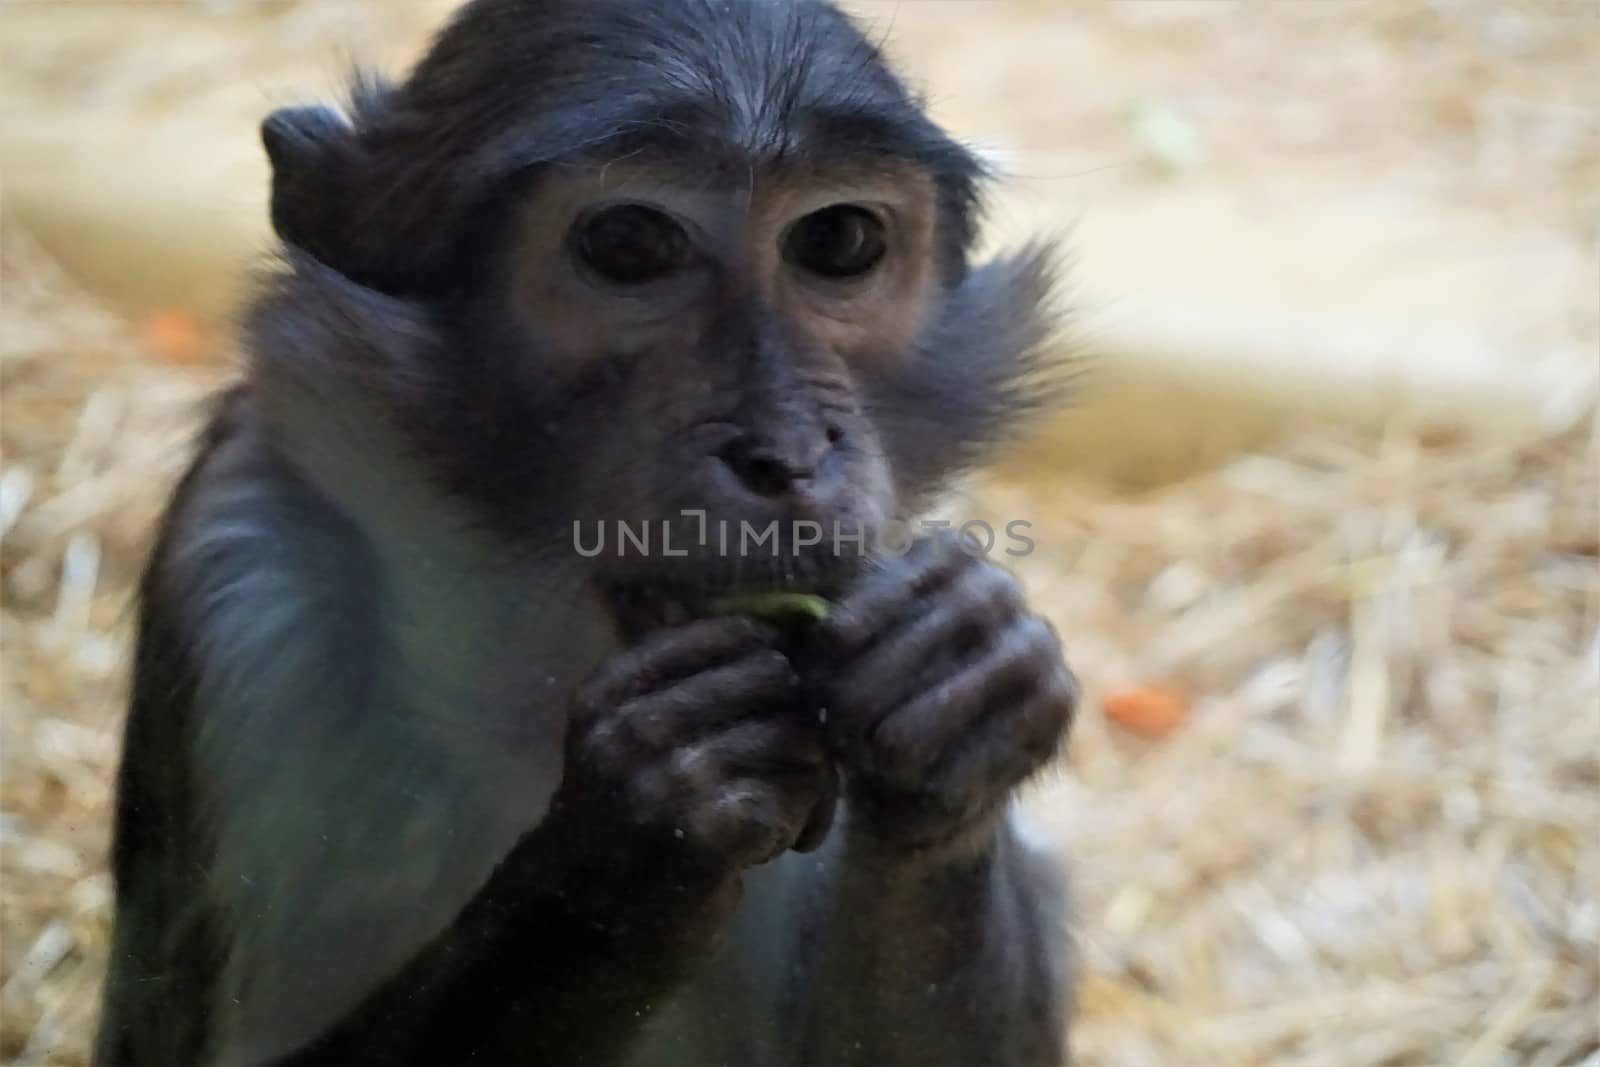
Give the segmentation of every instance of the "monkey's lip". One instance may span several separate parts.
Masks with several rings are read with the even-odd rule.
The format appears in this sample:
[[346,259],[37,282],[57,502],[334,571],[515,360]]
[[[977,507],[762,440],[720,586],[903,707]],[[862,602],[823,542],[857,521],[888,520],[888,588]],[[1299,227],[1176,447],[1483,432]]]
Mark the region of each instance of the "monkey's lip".
[[725,598],[775,592],[804,593],[830,597],[837,594],[843,583],[843,575],[809,575],[804,577],[788,576],[740,581],[708,581],[696,583],[652,577],[614,583],[606,586],[605,597],[613,615],[624,634],[634,638],[658,629],[681,625],[717,614],[713,607],[715,602]]

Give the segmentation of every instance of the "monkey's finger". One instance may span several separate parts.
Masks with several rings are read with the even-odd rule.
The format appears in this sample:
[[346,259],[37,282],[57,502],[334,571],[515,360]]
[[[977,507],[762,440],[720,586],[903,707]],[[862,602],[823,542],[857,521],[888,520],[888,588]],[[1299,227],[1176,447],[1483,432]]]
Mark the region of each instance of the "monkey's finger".
[[836,683],[830,687],[829,735],[841,747],[851,747],[854,736],[874,728],[877,717],[902,704],[984,652],[993,635],[1018,615],[1023,605],[1020,591],[1009,575],[995,567],[975,566],[959,571],[947,585],[924,600],[929,606],[848,665]]
[[726,723],[745,718],[766,704],[775,714],[795,702],[801,682],[792,664],[782,653],[770,648],[759,648],[738,659],[677,680],[665,686],[625,701],[618,709],[622,722],[646,750],[662,750],[678,747]]
[[636,646],[625,648],[606,659],[578,690],[579,711],[597,712],[617,705],[631,698],[759,649],[770,648],[779,635],[774,628],[743,616],[696,621],[684,626],[656,632]]
[[848,656],[858,652],[908,615],[920,599],[949,582],[973,561],[943,536],[916,541],[904,557],[886,559],[837,602],[829,617],[818,626],[816,637],[819,647],[838,656]]
[[966,740],[978,721],[990,715],[1004,716],[1008,708],[1025,701],[1056,679],[1063,668],[1054,636],[1044,622],[1031,616],[1008,628],[987,652],[878,722],[863,750],[865,769],[902,789],[922,788],[932,767]]
[[787,714],[772,716],[760,716],[742,720],[707,738],[698,748],[728,777],[780,777],[787,772],[797,772],[808,775],[823,770],[827,763],[819,732],[813,725]]
[[692,810],[691,823],[697,846],[740,866],[752,866],[766,861],[791,848],[802,832],[822,793],[824,772],[820,765],[808,768],[767,769],[758,774],[723,781]]
[[1059,750],[1071,717],[1074,688],[1071,694],[1055,688],[1040,692],[1022,701],[1010,713],[997,716],[980,726],[977,735],[932,771],[926,789],[947,807],[980,807],[999,800],[1049,762]]
[[[778,813],[777,818],[749,828],[750,838],[744,849],[749,864],[765,862],[801,841],[826,804],[830,789],[836,788],[835,771],[824,753],[817,727],[796,716],[751,719],[735,725],[706,746],[716,753],[716,762],[745,781],[758,782],[774,796],[770,810]],[[831,809],[821,813],[831,820]],[[825,836],[826,825],[818,829]]]
[[832,761],[824,759],[823,766],[825,776],[822,795],[813,806],[805,824],[792,846],[793,852],[808,853],[820,847],[827,838],[835,819],[840,786],[837,767]]
[[755,778],[724,783],[716,795],[700,806],[686,809],[678,831],[689,847],[714,858],[717,864],[742,868],[758,863],[779,851],[787,821],[783,793],[770,783]]

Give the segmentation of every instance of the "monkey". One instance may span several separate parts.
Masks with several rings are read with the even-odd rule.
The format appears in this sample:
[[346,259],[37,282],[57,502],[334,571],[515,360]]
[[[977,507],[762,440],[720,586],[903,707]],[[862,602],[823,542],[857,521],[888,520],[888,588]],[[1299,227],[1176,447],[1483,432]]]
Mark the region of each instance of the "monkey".
[[[277,258],[241,319],[243,375],[223,392],[162,517],[142,580],[112,846],[116,907],[94,1062],[101,1067],[387,1065],[1048,1065],[1064,1060],[1071,989],[1064,862],[1019,820],[1016,793],[1061,751],[1078,695],[1055,631],[1028,607],[1015,577],[949,532],[925,528],[893,551],[877,535],[928,508],[1054,396],[1041,353],[1053,323],[1051,246],[976,260],[986,166],[933,120],[860,26],[822,0],[469,0],[401,81],[359,78],[346,107],[286,107],[263,120]],[[825,597],[826,617],[802,625],[710,609],[718,595],[767,590]],[[658,539],[590,552],[574,531],[621,521]],[[848,533],[817,541],[804,523]]]

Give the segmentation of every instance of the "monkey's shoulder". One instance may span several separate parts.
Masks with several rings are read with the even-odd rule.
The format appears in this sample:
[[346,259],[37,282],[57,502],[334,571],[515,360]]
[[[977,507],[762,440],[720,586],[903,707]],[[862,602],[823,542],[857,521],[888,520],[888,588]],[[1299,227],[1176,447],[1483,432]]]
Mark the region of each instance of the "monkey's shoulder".
[[[393,552],[277,450],[249,386],[224,393],[201,440],[200,453],[174,492],[146,573],[119,813],[119,887],[132,931],[141,897],[204,917],[208,967],[188,993],[216,1006],[218,1030],[231,1035],[222,1054],[252,1062],[286,1053],[330,1022],[447,925],[543,806],[559,772],[559,718],[523,727],[510,744],[498,726],[513,721],[472,668],[449,662],[471,642],[443,643],[436,629],[481,636],[483,628],[473,595],[436,603],[405,584]],[[154,969],[173,963],[167,945],[137,945]],[[150,928],[172,932],[184,917],[165,913]]]

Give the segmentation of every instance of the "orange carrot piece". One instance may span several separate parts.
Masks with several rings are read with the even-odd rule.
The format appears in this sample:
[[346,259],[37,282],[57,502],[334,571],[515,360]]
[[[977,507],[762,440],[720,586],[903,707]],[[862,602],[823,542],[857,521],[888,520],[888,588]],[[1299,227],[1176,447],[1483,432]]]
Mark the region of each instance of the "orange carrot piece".
[[143,337],[164,359],[176,363],[190,364],[204,361],[209,355],[209,347],[205,329],[191,313],[177,309],[165,309],[151,313],[143,323]]
[[1145,685],[1127,687],[1107,694],[1103,702],[1104,714],[1116,725],[1138,735],[1150,738],[1165,737],[1175,730],[1186,720],[1190,707],[1189,700],[1175,689]]

